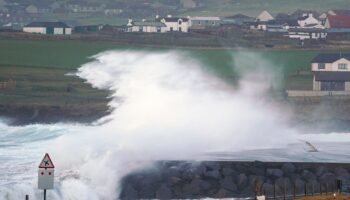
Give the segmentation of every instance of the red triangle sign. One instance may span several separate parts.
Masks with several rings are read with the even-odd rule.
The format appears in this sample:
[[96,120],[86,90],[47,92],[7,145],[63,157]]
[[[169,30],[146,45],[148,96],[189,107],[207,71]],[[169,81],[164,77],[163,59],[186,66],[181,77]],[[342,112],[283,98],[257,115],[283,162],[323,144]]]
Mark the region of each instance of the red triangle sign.
[[39,166],[39,168],[54,168],[54,165],[48,153],[46,153]]

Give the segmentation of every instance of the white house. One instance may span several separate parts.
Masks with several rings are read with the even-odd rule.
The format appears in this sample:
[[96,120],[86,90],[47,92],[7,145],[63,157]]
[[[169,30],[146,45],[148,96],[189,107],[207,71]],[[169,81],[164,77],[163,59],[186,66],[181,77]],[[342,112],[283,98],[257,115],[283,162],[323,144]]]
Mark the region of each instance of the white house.
[[62,22],[33,22],[23,27],[23,32],[32,33],[46,34],[61,35],[70,35],[72,32],[72,28]]
[[344,53],[332,53],[330,54],[319,54],[312,60],[311,69],[313,73],[313,90],[320,91],[350,91],[350,53],[342,54]]
[[167,28],[165,24],[161,22],[155,21],[150,21],[144,20],[137,22],[139,21],[134,21],[131,19],[129,19],[129,21],[127,25],[127,32],[137,32],[156,33],[162,33],[167,32]]
[[164,23],[166,26],[166,31],[169,32],[177,31],[178,32],[188,32],[190,24],[188,18],[183,18],[168,16],[168,17],[161,19],[160,22]]
[[312,13],[308,13],[310,14],[303,14],[303,16],[302,17],[298,19],[298,23],[300,27],[309,27],[318,28],[315,26],[320,26],[321,24],[321,22],[317,19],[314,17]]

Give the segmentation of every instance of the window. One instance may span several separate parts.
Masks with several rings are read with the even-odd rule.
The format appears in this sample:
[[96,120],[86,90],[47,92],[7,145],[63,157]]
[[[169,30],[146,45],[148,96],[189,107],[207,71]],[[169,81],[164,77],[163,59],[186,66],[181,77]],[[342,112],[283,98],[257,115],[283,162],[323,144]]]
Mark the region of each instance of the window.
[[339,63],[341,64],[338,64],[338,69],[340,70],[344,70],[348,69],[348,64],[343,63]]
[[174,31],[173,30],[173,27],[170,27],[170,32]]
[[318,69],[325,69],[325,63],[318,63]]
[[161,27],[157,27],[157,32],[161,32]]
[[139,28],[139,32],[142,32],[143,31],[143,27],[140,26]]
[[182,24],[182,20],[179,20],[178,24],[181,25]]
[[182,28],[180,26],[179,28],[179,32],[182,32]]

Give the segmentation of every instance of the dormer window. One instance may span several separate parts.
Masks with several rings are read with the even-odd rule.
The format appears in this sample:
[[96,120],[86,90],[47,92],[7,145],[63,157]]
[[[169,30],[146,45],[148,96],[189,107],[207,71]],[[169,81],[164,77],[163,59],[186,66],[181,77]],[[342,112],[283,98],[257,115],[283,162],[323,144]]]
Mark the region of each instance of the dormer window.
[[182,20],[179,20],[178,24],[181,25],[182,24]]
[[318,63],[318,69],[320,70],[321,69],[325,69],[325,63]]
[[348,68],[348,64],[344,63],[339,63],[338,65],[338,69],[341,70],[347,70]]

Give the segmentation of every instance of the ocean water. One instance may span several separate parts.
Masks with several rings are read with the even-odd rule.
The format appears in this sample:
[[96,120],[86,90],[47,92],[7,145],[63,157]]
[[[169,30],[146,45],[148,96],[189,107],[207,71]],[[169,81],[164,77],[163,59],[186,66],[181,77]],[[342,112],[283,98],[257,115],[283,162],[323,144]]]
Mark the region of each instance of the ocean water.
[[[42,191],[37,191],[37,176],[38,164],[45,153],[49,153],[56,167],[55,189],[48,192],[48,199],[80,199],[117,199],[120,191],[120,180],[127,174],[139,169],[152,167],[152,160],[250,160],[273,161],[350,162],[349,150],[350,138],[348,133],[299,133],[296,128],[288,125],[289,113],[270,102],[266,95],[272,83],[278,82],[278,74],[269,71],[266,65],[272,65],[269,61],[257,55],[252,54],[246,55],[251,60],[241,59],[232,59],[233,66],[240,66],[241,77],[238,86],[232,86],[204,69],[205,63],[192,59],[185,53],[169,51],[163,53],[134,51],[108,51],[95,56],[93,61],[80,67],[76,75],[84,79],[95,88],[110,89],[112,98],[109,105],[114,112],[91,125],[69,124],[59,124],[49,125],[37,124],[17,127],[8,125],[4,122],[0,122],[0,199],[12,200],[23,199],[27,193],[33,199],[42,198]],[[320,151],[311,153],[306,141],[315,146]]]

